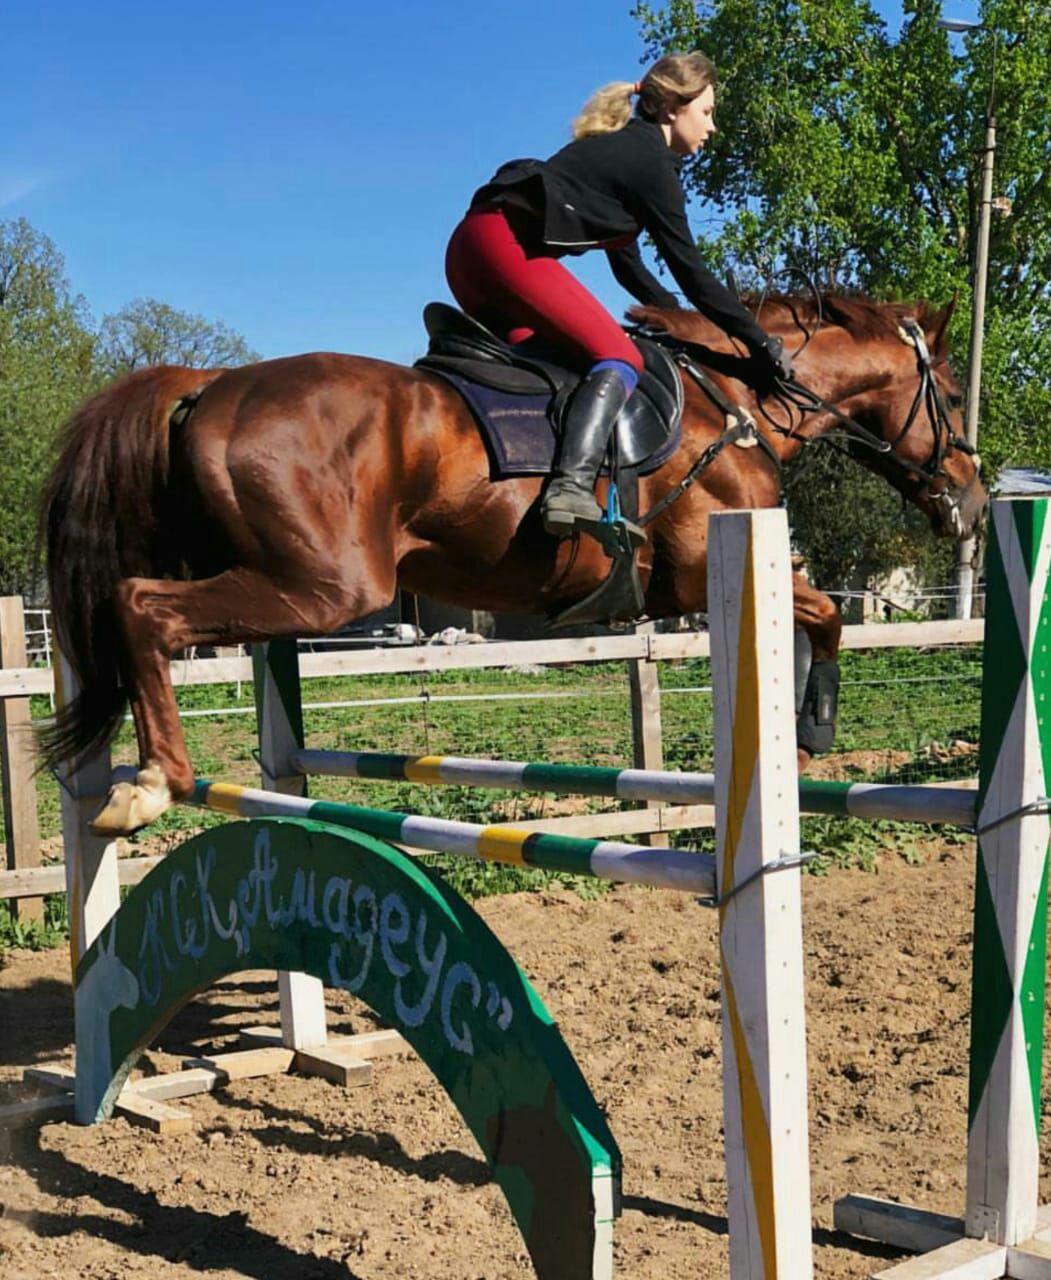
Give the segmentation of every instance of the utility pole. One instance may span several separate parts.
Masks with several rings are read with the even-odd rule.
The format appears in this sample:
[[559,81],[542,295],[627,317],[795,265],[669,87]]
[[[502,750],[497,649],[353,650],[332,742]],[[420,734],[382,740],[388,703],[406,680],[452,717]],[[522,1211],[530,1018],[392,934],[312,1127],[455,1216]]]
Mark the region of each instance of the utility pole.
[[[996,138],[996,122],[991,102],[987,116],[982,168],[978,234],[973,280],[973,301],[966,405],[965,438],[972,448],[976,448],[980,399],[990,232],[993,202],[992,193]],[[956,617],[964,619],[971,618],[977,542],[973,536],[958,543],[956,574]]]

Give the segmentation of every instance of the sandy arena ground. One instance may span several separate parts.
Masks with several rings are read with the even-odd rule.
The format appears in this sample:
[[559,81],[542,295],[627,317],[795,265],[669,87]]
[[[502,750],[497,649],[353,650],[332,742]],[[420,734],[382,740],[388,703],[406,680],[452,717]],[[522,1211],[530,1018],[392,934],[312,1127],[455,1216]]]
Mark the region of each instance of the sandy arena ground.
[[[218,1094],[185,1100],[198,1126],[191,1135],[162,1139],[119,1120],[91,1129],[63,1123],[0,1138],[0,1277],[21,1280],[73,1273],[86,1280],[132,1277],[282,1280],[520,1280],[533,1274],[519,1237],[470,1136],[426,1070],[414,1057],[377,1061],[373,1084],[347,1092],[318,1080],[289,1076],[237,1083]],[[929,843],[920,867],[888,854],[876,874],[840,872],[804,880],[815,1257],[819,1280],[865,1277],[896,1254],[832,1231],[832,1200],[849,1190],[886,1196],[956,1214],[962,1212],[973,846]],[[567,892],[486,900],[479,909],[517,958],[555,1016],[609,1118],[625,1158],[624,1211],[616,1229],[617,1275],[638,1280],[717,1280],[728,1273],[722,1160],[719,995],[713,913],[683,894],[623,888],[588,903]],[[66,954],[16,952],[0,973],[0,1093],[3,1101],[26,1095],[18,1071],[25,1065],[71,1060],[72,1024]],[[277,1019],[273,975],[253,973],[220,985],[181,1013],[142,1064],[146,1072],[175,1069],[184,1054],[232,1047],[237,1028]],[[331,1003],[335,1032],[370,1030],[369,1012],[338,996]]]

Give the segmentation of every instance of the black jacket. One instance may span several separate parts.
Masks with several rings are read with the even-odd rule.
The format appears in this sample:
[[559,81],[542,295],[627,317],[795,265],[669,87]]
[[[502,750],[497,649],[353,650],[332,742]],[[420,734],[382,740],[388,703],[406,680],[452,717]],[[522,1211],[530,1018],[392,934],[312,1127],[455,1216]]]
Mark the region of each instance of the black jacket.
[[763,345],[766,335],[743,305],[705,267],[689,227],[677,161],[658,124],[634,116],[623,129],[574,140],[546,161],[527,159],[508,162],[472,198],[472,208],[484,204],[505,204],[527,211],[539,244],[556,255],[582,253],[592,248],[605,247],[615,279],[641,303],[666,307],[678,306],[678,300],[644,267],[635,238],[643,230],[651,235],[659,253],[688,301],[730,335],[742,339],[751,349]]

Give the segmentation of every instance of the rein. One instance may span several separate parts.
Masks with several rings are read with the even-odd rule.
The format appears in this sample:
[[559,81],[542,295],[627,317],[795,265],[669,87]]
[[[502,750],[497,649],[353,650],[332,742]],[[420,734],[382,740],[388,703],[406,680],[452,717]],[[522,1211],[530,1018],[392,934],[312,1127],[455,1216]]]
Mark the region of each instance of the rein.
[[[832,417],[836,424],[816,435],[805,437],[798,435],[795,427],[785,427],[774,421],[760,404],[760,412],[772,429],[787,438],[799,440],[801,444],[824,443],[834,447],[829,435],[839,425],[851,441],[889,458],[904,471],[922,480],[928,489],[936,478],[949,479],[943,464],[955,449],[977,458],[975,449],[953,429],[945,402],[932,373],[932,361],[922,329],[916,320],[906,317],[898,331],[904,342],[915,349],[920,382],[904,423],[892,441],[886,441],[796,379],[775,378],[775,398],[788,409],[795,408],[802,416],[822,412]],[[697,383],[728,420],[727,428],[693,463],[682,480],[637,522],[646,527],[673,503],[701,476],[729,443],[742,447],[761,446],[780,474],[782,462],[774,449],[758,430],[750,412],[728,400],[716,384],[694,361],[687,351],[692,343],[647,328],[639,335],[672,349],[675,361]],[[914,425],[923,404],[927,409],[934,437],[933,451],[925,464],[917,464],[894,453]],[[951,522],[958,523],[960,505],[978,479],[978,466],[964,490],[954,495],[948,489],[930,497],[948,508]]]

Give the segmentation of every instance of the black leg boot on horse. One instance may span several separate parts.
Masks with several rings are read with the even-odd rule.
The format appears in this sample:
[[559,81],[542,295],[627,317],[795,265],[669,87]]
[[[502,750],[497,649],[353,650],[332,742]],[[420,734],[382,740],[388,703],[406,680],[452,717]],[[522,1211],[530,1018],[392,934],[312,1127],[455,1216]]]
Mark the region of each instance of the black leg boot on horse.
[[579,530],[593,532],[602,520],[602,511],[595,497],[597,476],[607,449],[615,421],[631,395],[620,375],[615,369],[603,368],[591,372],[574,392],[566,411],[559,460],[542,501],[542,518],[545,531],[559,537],[566,537]]

